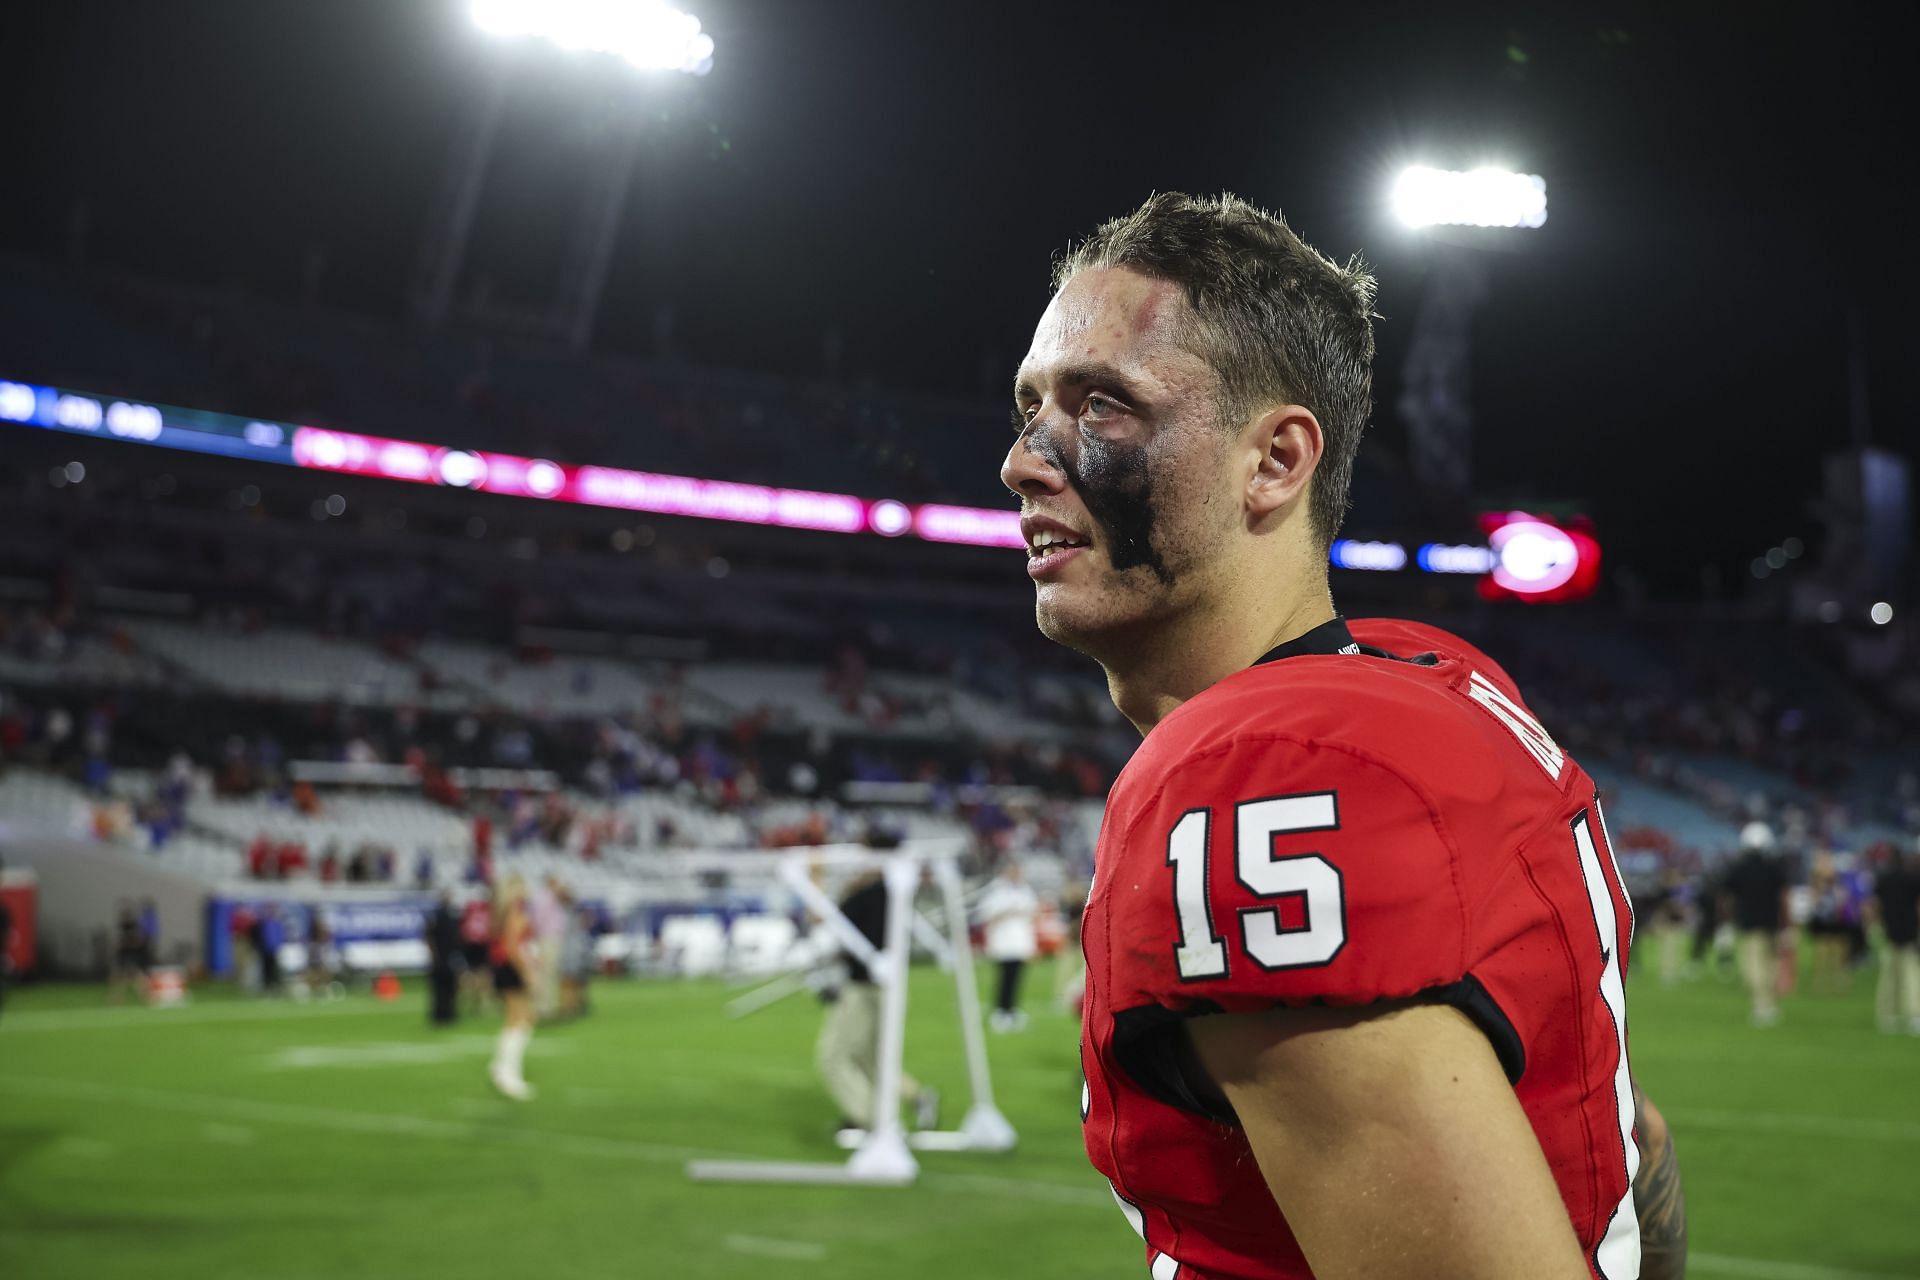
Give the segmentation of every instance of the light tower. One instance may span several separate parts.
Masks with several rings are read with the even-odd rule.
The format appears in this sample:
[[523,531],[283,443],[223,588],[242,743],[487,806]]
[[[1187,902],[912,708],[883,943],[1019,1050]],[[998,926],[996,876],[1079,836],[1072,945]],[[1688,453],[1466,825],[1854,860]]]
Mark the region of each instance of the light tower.
[[[1432,497],[1447,504],[1465,496],[1471,477],[1472,443],[1471,380],[1471,333],[1474,314],[1489,292],[1488,274],[1482,244],[1459,239],[1435,240],[1429,276],[1404,367],[1398,407],[1408,427],[1413,472]],[[1491,168],[1462,172],[1418,166],[1406,169],[1395,184],[1390,201],[1396,217],[1409,228],[1450,227],[1531,230],[1545,225],[1547,191],[1542,177]]]
[[[468,12],[474,24],[493,38],[510,42],[542,41],[578,57],[600,57],[624,63],[636,76],[673,72],[704,76],[711,68],[715,44],[696,18],[657,0],[472,0]],[[511,67],[500,57],[489,66],[481,104],[463,126],[429,224],[408,297],[417,322],[432,328],[443,323],[452,309],[497,134],[506,108]],[[638,113],[609,130],[605,162],[594,167],[550,307],[530,313],[484,315],[559,336],[576,348],[585,348],[591,337],[639,145]]]

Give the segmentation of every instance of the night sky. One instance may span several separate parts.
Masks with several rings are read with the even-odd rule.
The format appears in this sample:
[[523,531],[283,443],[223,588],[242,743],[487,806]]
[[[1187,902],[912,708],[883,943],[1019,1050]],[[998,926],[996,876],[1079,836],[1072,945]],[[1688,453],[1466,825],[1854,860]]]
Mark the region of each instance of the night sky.
[[[1550,222],[1498,256],[1475,347],[1476,486],[1490,496],[1573,500],[1593,512],[1612,551],[1658,581],[1695,583],[1708,561],[1730,573],[1785,536],[1817,537],[1807,506],[1819,484],[1819,457],[1849,442],[1848,312],[1857,312],[1871,364],[1872,440],[1915,457],[1920,392],[1906,372],[1920,340],[1912,196],[1916,118],[1909,5],[1553,6],[1542,16],[1434,5],[827,3],[684,0],[718,44],[712,75],[645,85],[539,54],[521,67],[474,255],[502,296],[542,302],[607,115],[642,112],[645,137],[596,343],[605,351],[648,353],[669,316],[673,349],[699,362],[818,376],[829,331],[843,343],[842,373],[893,387],[1000,398],[1044,301],[1048,258],[1071,238],[1157,189],[1230,190],[1284,212],[1308,240],[1335,257],[1362,251],[1382,277],[1376,432],[1382,447],[1399,449],[1398,374],[1425,277],[1426,250],[1384,214],[1386,187],[1401,164],[1503,162],[1547,177]],[[0,25],[0,252],[61,258],[76,197],[89,206],[88,254],[97,264],[294,298],[311,248],[325,246],[321,302],[394,318],[461,113],[473,110],[492,47],[452,0],[182,0],[166,3],[12,3]],[[982,422],[981,466],[996,466],[1005,438],[993,417]]]

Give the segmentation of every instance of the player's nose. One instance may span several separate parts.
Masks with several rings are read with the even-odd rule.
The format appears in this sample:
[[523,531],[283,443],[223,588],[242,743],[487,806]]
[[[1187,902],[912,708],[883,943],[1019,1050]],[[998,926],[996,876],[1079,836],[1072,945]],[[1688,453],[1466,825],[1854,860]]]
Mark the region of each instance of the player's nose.
[[1066,487],[1066,477],[1052,455],[1052,449],[1034,447],[1038,434],[1047,430],[1043,424],[1036,424],[1015,440],[1004,461],[1000,471],[1001,482],[1017,497],[1025,498],[1060,494]]

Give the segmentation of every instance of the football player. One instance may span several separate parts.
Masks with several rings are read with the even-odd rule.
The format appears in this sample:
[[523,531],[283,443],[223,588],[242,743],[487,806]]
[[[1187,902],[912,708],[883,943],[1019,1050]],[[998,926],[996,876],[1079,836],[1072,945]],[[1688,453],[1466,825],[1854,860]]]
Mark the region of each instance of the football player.
[[1458,638],[1414,623],[1341,619],[1329,595],[1328,560],[1369,409],[1374,283],[1357,262],[1341,268],[1305,245],[1281,220],[1236,198],[1165,194],[1102,227],[1063,259],[1015,387],[1014,440],[1001,476],[1021,501],[1040,630],[1103,664],[1113,701],[1146,738],[1110,794],[1084,919],[1083,1119],[1087,1150],[1139,1234],[1155,1280],[1405,1277],[1423,1280],[1663,1280],[1684,1267],[1684,1214],[1667,1128],[1631,1082],[1623,981],[1633,921],[1591,780],[1537,721],[1502,667]]

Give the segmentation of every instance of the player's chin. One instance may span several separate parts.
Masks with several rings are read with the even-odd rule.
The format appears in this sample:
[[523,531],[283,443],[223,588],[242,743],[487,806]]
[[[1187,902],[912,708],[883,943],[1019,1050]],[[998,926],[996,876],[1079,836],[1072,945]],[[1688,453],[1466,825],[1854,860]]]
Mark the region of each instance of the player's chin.
[[1083,651],[1101,635],[1112,629],[1117,621],[1113,616],[1113,600],[1090,585],[1053,582],[1036,583],[1036,622],[1043,635],[1057,643]]

